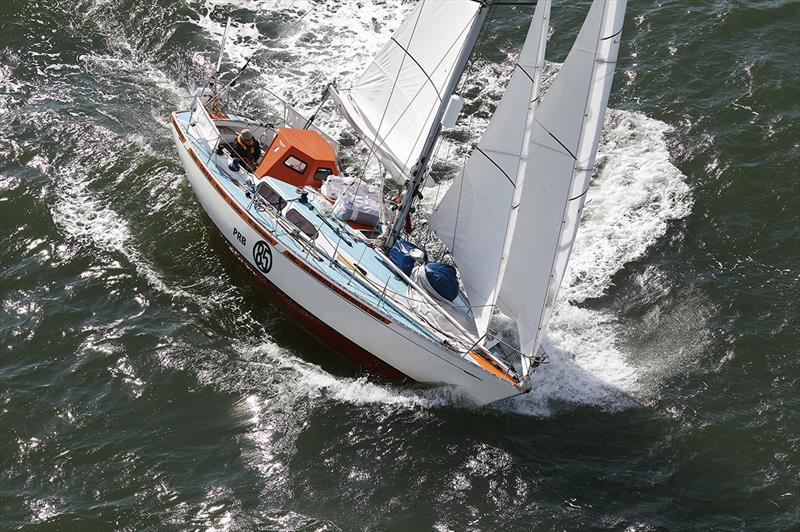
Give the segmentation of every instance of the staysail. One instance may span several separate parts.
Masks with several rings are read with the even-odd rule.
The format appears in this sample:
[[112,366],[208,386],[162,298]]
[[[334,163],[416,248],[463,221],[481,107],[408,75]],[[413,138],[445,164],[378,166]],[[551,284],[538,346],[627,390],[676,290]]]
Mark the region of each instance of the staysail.
[[459,63],[466,48],[471,48],[476,32],[483,20],[479,15],[483,4],[473,0],[421,0],[359,79],[349,90],[339,92],[330,89],[338,110],[368,146],[375,148],[375,153],[392,176],[400,183],[410,177],[414,166],[419,159],[430,131],[439,125],[435,122],[440,108],[448,102],[451,95],[448,90],[461,75]]
[[516,188],[521,187],[528,150],[528,134],[538,102],[548,29],[551,0],[540,0],[537,5],[528,33],[510,82],[482,138],[469,157],[462,173],[455,179],[429,220],[429,224],[448,248],[457,262],[464,286],[473,308],[480,335],[486,332],[496,300],[503,252]]
[[508,256],[502,272],[498,304],[501,310],[517,322],[522,353],[535,354],[540,346],[543,330],[550,317],[572,248],[591,177],[613,77],[627,0],[594,0],[580,32],[558,75],[537,109],[532,127],[528,157],[534,163],[527,166]]

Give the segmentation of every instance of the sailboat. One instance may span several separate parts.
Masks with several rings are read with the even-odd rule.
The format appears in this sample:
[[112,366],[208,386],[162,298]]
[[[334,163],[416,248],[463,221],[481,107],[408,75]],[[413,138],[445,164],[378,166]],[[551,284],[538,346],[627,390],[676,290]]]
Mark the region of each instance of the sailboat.
[[[626,5],[626,0],[594,0],[575,42],[549,90],[543,94],[542,77],[552,1],[539,0],[512,76],[485,132],[427,222],[448,252],[440,263],[404,233],[430,171],[432,154],[442,132],[455,125],[464,101],[456,90],[493,6],[489,0],[420,0],[352,87],[327,89],[336,109],[395,183],[396,194],[385,193],[379,186],[358,180],[339,167],[337,142],[287,103],[283,105],[282,125],[266,124],[231,110],[225,96],[239,75],[225,85],[218,76],[225,36],[213,80],[196,91],[186,111],[172,113],[171,125],[178,152],[196,197],[235,254],[299,325],[332,350],[392,379],[455,386],[480,405],[530,392],[532,377],[544,355],[541,344],[565,272],[588,191],[617,58]],[[491,329],[495,313],[503,313],[517,325],[516,342]],[[244,138],[255,137],[264,148],[257,160],[244,160],[236,146]]]

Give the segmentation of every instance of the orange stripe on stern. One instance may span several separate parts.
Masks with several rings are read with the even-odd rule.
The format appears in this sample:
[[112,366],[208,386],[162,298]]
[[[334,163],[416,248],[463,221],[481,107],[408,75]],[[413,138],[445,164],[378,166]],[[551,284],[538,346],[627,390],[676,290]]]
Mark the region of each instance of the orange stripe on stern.
[[186,138],[182,130],[174,115],[171,116],[171,121],[176,131],[178,136],[181,143],[186,143]]
[[492,361],[488,360],[482,355],[470,350],[469,354],[473,360],[479,364],[484,369],[495,375],[497,377],[508,381],[515,385],[519,383],[512,378],[494,363]]

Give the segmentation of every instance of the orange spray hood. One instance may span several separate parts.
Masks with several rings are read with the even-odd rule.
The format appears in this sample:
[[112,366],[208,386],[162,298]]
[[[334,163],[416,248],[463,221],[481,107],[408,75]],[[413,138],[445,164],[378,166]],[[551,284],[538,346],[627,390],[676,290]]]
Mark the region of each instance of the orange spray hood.
[[263,157],[255,173],[258,178],[269,176],[286,182],[296,186],[306,186],[319,187],[328,175],[338,175],[335,152],[332,146],[326,142],[320,134],[312,130],[281,128]]

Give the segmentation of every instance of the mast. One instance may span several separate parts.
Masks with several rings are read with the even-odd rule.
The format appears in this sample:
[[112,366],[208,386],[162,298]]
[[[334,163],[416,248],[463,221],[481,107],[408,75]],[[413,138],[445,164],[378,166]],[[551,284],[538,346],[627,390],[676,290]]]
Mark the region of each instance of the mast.
[[427,135],[421,154],[414,167],[411,178],[406,181],[406,190],[400,207],[397,212],[393,225],[383,245],[384,249],[391,249],[401,232],[404,226],[427,170],[436,140],[441,130],[441,122],[451,96],[454,92],[466,66],[490,9],[485,0],[474,0],[482,4],[475,16],[476,20],[472,25],[460,53],[453,72],[444,92],[430,130]]

